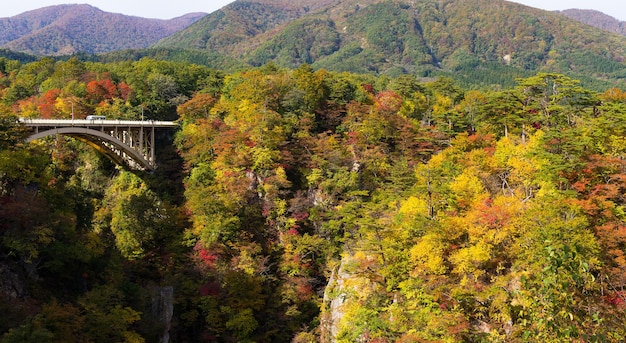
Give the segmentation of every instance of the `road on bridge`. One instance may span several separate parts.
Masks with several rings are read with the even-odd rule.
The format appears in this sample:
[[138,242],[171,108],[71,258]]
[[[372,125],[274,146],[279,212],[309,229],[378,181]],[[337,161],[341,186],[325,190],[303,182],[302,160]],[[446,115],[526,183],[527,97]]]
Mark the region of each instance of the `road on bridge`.
[[21,118],[17,121],[25,126],[36,127],[69,127],[73,126],[88,127],[100,126],[105,127],[127,126],[128,127],[143,127],[147,126],[154,127],[172,128],[180,126],[179,124],[171,121],[135,120],[98,120],[76,119],[37,119]]

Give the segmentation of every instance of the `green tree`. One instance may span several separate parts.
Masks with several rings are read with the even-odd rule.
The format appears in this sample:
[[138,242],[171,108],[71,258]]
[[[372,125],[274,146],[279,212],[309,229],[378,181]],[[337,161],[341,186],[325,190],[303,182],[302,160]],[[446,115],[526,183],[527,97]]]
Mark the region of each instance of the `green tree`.
[[171,208],[154,193],[140,178],[130,172],[122,172],[114,181],[109,188],[102,206],[95,215],[95,225],[106,235],[109,229],[114,238],[116,246],[124,257],[131,259],[136,259],[144,256],[148,253],[162,249],[163,239],[174,231]]

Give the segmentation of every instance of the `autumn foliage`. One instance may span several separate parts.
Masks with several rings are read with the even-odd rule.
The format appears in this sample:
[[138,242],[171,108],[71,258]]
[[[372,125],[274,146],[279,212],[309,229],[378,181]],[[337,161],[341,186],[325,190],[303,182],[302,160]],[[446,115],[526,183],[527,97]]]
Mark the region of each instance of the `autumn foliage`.
[[[618,88],[598,95],[565,75],[544,73],[522,79],[511,89],[466,91],[448,77],[425,81],[409,75],[391,79],[314,69],[306,64],[294,70],[269,65],[226,75],[200,66],[150,60],[111,64],[44,60],[2,71],[6,84],[0,93],[0,270],[6,277],[0,284],[0,307],[10,318],[0,322],[4,341],[43,341],[128,342],[159,341],[166,327],[177,341],[257,342],[622,342],[626,337],[624,288],[626,284],[626,140],[626,98]],[[152,174],[123,171],[78,140],[61,136],[26,144],[14,117],[68,118],[72,113],[79,118],[96,112],[117,119],[176,119],[181,129],[158,137],[159,169]],[[164,320],[161,306],[171,300],[172,320]],[[162,294],[168,285],[174,287],[173,301]]]

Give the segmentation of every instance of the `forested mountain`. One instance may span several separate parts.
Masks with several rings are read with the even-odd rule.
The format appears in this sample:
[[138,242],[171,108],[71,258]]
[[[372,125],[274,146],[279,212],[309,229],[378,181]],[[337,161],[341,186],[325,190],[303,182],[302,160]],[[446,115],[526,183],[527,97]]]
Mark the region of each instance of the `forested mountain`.
[[626,38],[593,28],[553,12],[544,11],[502,0],[390,1],[370,0],[362,1],[350,0],[318,2],[314,8],[313,1],[302,1],[295,4],[269,0],[259,1],[252,0],[235,2],[209,15],[188,28],[157,43],[155,47],[193,48],[226,54],[256,66],[272,61],[281,66],[296,67],[303,63],[330,70],[395,75],[410,73],[425,75],[440,71],[467,74],[467,78],[490,86],[488,77],[506,74],[511,75],[524,70],[536,71],[547,70],[603,80],[623,79]]
[[620,34],[621,35],[626,35],[626,22],[621,21],[607,14],[593,10],[571,9],[558,12],[566,16],[592,26],[608,31]]
[[205,15],[204,13],[194,13],[168,20],[150,19],[129,16],[105,12],[89,5],[57,5],[26,12],[16,16],[7,18],[0,18],[0,47],[36,55],[70,55],[77,52],[92,53],[99,53],[132,48],[146,48],[159,40],[185,28]]
[[[564,73],[581,80],[584,84],[597,90],[624,83],[624,50],[626,39],[599,29],[592,28],[553,12],[544,11],[505,1],[470,0],[422,1],[339,0],[307,1],[253,0],[237,1],[196,21],[201,14],[165,21],[137,18],[102,12],[87,5],[53,6],[11,18],[0,19],[0,28],[4,27],[5,47],[36,54],[61,55],[81,52],[86,61],[120,61],[144,56],[175,61],[186,61],[230,71],[271,62],[293,69],[303,63],[329,70],[394,76],[409,73],[425,76],[449,76],[472,88],[511,86],[515,77],[525,77],[540,71]],[[166,36],[148,50],[141,49]],[[93,57],[84,54],[109,52]],[[141,27],[129,31],[135,24]]]
[[[263,342],[322,343],[462,342],[466,343],[589,342],[626,342],[626,87],[623,83],[625,38],[583,25],[556,13],[541,11],[503,1],[252,0],[236,2],[204,18],[171,39],[149,49],[118,51],[103,55],[36,59],[0,50],[0,314],[0,343],[60,342]],[[80,139],[57,135],[27,143],[28,131],[17,118],[82,118],[96,114],[112,119],[175,120],[180,127],[154,136],[158,168],[153,172],[130,171],[118,166]],[[229,70],[209,69],[208,63],[224,64]]]

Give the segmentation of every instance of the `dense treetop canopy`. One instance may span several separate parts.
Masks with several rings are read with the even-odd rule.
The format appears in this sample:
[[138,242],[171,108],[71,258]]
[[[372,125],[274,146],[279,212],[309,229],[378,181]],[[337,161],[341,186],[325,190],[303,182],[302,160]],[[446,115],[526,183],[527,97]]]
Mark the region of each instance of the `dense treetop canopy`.
[[[246,342],[435,342],[554,342],[573,341],[622,342],[626,337],[624,290],[626,277],[626,92],[616,87],[597,93],[565,74],[539,73],[512,80],[509,88],[470,90],[449,77],[423,79],[410,73],[395,77],[315,69],[306,63],[290,69],[272,63],[236,72],[223,72],[192,64],[143,59],[133,62],[83,62],[75,58],[61,61],[45,58],[28,64],[0,58],[0,269],[6,277],[0,280],[1,342],[157,342],[166,330],[175,341]],[[16,124],[16,117],[69,118],[72,104],[77,117],[100,113],[110,118],[140,118],[178,120],[181,129],[158,136],[159,168],[152,174],[132,173],[117,167],[79,140],[59,136],[25,144],[25,129]],[[165,285],[174,287],[173,319],[164,319],[159,307]]]

